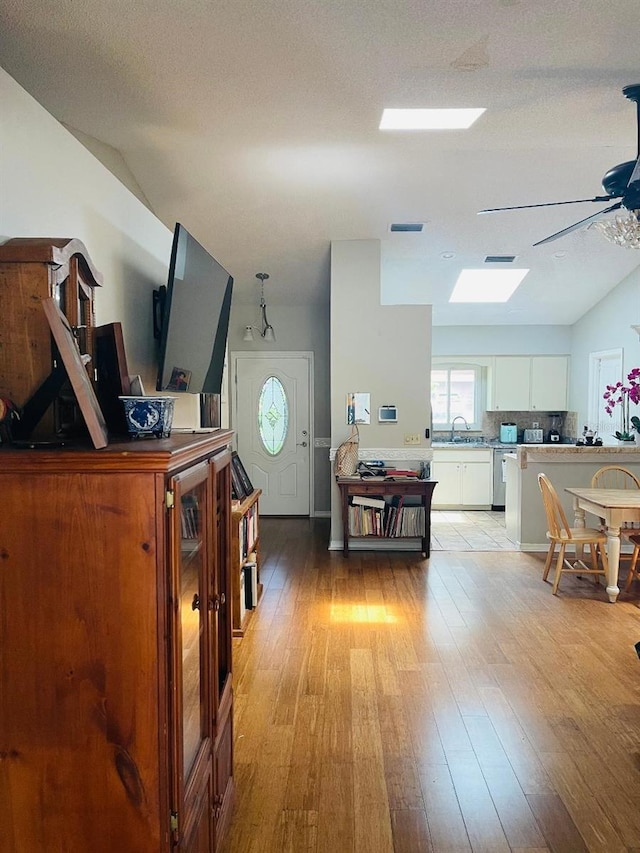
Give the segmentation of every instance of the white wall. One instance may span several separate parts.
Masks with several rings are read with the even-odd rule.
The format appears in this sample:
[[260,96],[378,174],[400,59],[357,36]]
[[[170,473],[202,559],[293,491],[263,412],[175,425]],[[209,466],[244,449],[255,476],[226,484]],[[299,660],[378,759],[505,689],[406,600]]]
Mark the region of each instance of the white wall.
[[98,324],[122,322],[129,373],[142,375],[148,390],[155,389],[156,354],[152,331],[152,290],[166,282],[172,235],[170,231],[70,134],[5,72],[0,68],[0,184],[2,196],[0,211],[0,241],[15,237],[74,237],[84,243],[96,268],[104,275],[104,286],[96,294],[96,319]]
[[[423,433],[430,422],[431,305],[381,305],[380,240],[354,240],[332,242],[331,271],[331,445],[335,448],[348,436],[350,429],[346,422],[346,395],[355,391],[371,393],[371,424],[359,427],[361,448],[376,448],[405,449],[404,434],[419,434],[423,448],[428,445]],[[396,404],[398,411],[398,424],[377,424],[377,409],[384,404]],[[335,485],[332,497],[332,543],[341,537],[338,493]]]
[[433,356],[464,355],[527,355],[568,354],[571,350],[572,326],[529,326],[519,325],[501,326],[434,326],[432,332]]
[[[265,342],[254,329],[254,342],[243,341],[244,328],[247,324],[259,328],[259,289],[256,287],[256,299],[253,305],[233,303],[230,322],[228,345],[230,353],[252,351],[258,352],[279,351],[314,351],[314,441],[316,445],[313,452],[314,478],[314,506],[316,514],[327,514],[330,508],[330,479],[328,465],[330,434],[329,342],[329,305],[272,305],[266,293],[269,321],[275,330],[276,342]],[[231,423],[232,428],[240,430],[242,426]]]
[[[623,379],[633,367],[640,366],[640,343],[637,333],[631,328],[631,324],[640,324],[640,270],[635,270],[572,327],[570,408],[578,413],[578,423],[587,423],[589,353],[623,348]],[[632,407],[632,414],[640,414],[640,407]],[[619,251],[636,251],[631,249],[620,248]]]

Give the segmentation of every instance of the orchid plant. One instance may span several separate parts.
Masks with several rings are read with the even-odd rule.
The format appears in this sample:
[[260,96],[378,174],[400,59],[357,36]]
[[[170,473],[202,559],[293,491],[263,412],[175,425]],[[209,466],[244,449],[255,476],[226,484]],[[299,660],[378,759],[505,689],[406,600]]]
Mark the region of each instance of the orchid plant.
[[620,406],[622,410],[622,430],[615,432],[615,438],[624,441],[634,441],[633,429],[640,433],[640,418],[636,416],[630,416],[630,404],[632,403],[636,405],[640,403],[640,367],[634,367],[627,376],[627,386],[620,381],[612,385],[607,385],[603,397],[605,401],[605,410],[612,418],[615,407]]

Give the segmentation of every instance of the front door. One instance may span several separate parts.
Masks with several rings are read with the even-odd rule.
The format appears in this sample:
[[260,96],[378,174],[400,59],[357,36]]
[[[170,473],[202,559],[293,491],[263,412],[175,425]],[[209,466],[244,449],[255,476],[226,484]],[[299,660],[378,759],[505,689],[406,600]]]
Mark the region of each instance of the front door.
[[264,515],[310,515],[310,493],[311,425],[310,392],[312,376],[310,354],[239,353],[234,355],[234,389],[233,426],[236,432],[238,454],[253,486],[262,490],[260,501],[260,513]]

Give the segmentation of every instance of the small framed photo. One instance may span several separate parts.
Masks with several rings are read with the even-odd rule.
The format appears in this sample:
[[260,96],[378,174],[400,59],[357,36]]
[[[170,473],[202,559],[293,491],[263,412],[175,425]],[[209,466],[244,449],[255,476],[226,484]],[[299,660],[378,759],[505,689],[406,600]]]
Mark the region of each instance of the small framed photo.
[[247,497],[253,493],[254,489],[252,484],[237,453],[233,450],[231,463],[233,472],[234,468],[244,491],[244,497]]
[[186,392],[188,391],[191,380],[192,372],[183,368],[173,366],[169,382],[167,385],[167,390]]
[[231,471],[232,499],[242,501],[248,496],[238,474],[236,467],[233,462],[233,457],[232,459],[232,463],[230,467]]

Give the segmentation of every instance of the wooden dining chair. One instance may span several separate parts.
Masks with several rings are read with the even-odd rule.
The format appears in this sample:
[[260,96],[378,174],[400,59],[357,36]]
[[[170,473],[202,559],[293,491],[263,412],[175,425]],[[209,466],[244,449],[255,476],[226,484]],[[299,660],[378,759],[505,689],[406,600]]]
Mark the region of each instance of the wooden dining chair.
[[[562,573],[581,575],[593,573],[597,584],[599,575],[607,576],[608,565],[605,547],[607,540],[606,534],[602,531],[594,528],[573,528],[569,526],[566,516],[554,486],[544,473],[538,473],[538,479],[548,526],[547,537],[550,543],[543,571],[543,582],[547,579],[557,547],[558,549],[553,587],[553,594],[556,595]],[[591,565],[587,566],[581,558],[584,547],[589,547],[591,558]],[[569,561],[565,551],[571,546],[574,550],[573,562]]]
[[640,533],[634,532],[628,535],[629,541],[633,544],[634,548],[631,556],[631,560],[628,573],[625,584],[624,591],[628,592],[634,579],[640,580],[640,566],[638,566],[640,555]]

